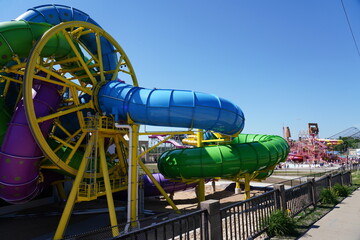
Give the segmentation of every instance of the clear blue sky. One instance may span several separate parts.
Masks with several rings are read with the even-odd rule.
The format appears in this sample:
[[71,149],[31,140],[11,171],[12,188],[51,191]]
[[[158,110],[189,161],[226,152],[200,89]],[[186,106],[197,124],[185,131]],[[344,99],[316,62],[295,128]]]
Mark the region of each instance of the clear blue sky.
[[[128,55],[137,75],[140,86],[151,88],[185,89],[215,94],[236,103],[244,112],[246,119],[244,133],[274,134],[282,135],[282,126],[289,126],[295,140],[298,136],[298,131],[307,129],[307,122],[319,122],[320,137],[328,137],[352,126],[360,127],[360,58],[356,50],[341,4],[341,0],[304,0],[300,1],[280,0],[194,0],[136,0],[132,1],[110,0],[99,1],[87,0],[42,1],[12,0],[2,5],[0,21],[12,20],[32,6],[50,3],[57,3],[72,6],[87,13],[118,41]],[[343,0],[347,10],[355,36],[360,48],[360,0]]]

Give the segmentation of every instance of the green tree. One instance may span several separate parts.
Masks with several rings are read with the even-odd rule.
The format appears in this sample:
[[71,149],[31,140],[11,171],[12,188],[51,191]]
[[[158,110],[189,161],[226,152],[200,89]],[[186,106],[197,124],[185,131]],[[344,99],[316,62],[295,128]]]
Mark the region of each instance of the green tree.
[[341,140],[343,140],[343,143],[339,145],[333,146],[333,150],[338,151],[341,153],[345,153],[349,148],[358,148],[359,142],[360,144],[360,139],[356,139],[351,137],[340,137]]

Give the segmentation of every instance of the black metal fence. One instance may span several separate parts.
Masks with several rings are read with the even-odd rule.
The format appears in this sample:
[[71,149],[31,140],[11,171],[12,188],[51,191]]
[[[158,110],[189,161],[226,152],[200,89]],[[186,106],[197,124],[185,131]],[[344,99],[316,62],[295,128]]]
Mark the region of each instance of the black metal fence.
[[145,240],[156,239],[176,239],[183,240],[197,239],[201,240],[214,239],[221,239],[225,240],[232,239],[238,240],[245,239],[254,239],[266,231],[268,224],[268,218],[274,210],[279,209],[288,211],[293,217],[311,205],[316,205],[319,201],[320,193],[322,189],[331,187],[336,184],[347,185],[351,185],[351,171],[331,175],[329,174],[320,178],[308,178],[306,182],[300,184],[292,187],[281,184],[274,185],[274,189],[263,194],[244,201],[239,202],[220,209],[220,203],[216,200],[209,200],[201,203],[200,209],[193,212],[184,214],[164,221],[157,222],[150,222],[140,229],[129,230],[132,228],[127,225],[121,225],[111,228],[102,229],[89,233],[70,237],[65,239],[124,239],[128,240],[137,239]]
[[[338,171],[340,170],[345,171],[345,166],[344,168],[343,166],[342,169],[337,169],[326,171],[319,171],[304,175],[300,176],[301,177],[296,177],[279,182],[276,184],[282,184],[287,186],[291,186],[291,187],[299,185],[307,182],[309,178],[313,178],[318,179],[324,176],[329,175],[334,175],[340,172]],[[355,165],[353,166],[348,166],[346,169],[347,170],[349,170],[354,169]],[[286,170],[285,172],[280,175],[288,176],[292,176],[288,174],[287,175]],[[301,171],[298,173],[301,174]]]
[[253,198],[225,207],[220,210],[221,220],[221,230],[223,239],[248,239],[249,236],[255,237],[259,235],[264,231],[264,227],[267,223],[263,221],[270,216],[271,212],[276,209],[276,190],[273,190]]
[[125,233],[113,239],[136,240],[140,239],[143,240],[163,239],[166,240],[170,239],[197,240],[197,239],[202,240],[208,239],[208,226],[207,221],[208,214],[206,210],[197,210],[197,211],[190,213],[185,214],[175,218],[139,229],[131,232]]
[[312,194],[311,183],[307,182],[291,188],[286,190],[285,191],[286,207],[292,216],[296,215],[303,210],[313,204],[312,198]]
[[209,239],[208,234],[209,233],[208,226],[208,211],[204,210],[197,210],[193,212],[180,215],[167,220],[162,220],[162,217],[159,217],[159,222],[154,221],[154,218],[142,219],[141,224],[141,228],[134,227],[133,225],[139,226],[140,222],[129,223],[127,224],[122,224],[112,227],[107,227],[90,232],[66,237],[65,239],[87,240],[110,239],[135,240],[155,240],[162,239],[167,240],[171,239],[188,240],[202,240]]
[[222,225],[222,240],[235,239],[251,239],[255,238],[266,231],[267,227],[267,220],[271,213],[276,209],[280,209],[287,210],[293,217],[311,205],[315,205],[319,200],[319,196],[322,189],[331,187],[336,184],[351,185],[351,172],[346,172],[333,175],[327,175],[317,180],[313,178],[308,179],[305,183],[286,189],[284,185],[275,185],[275,190],[270,191],[259,196],[242,202],[237,203],[226,208],[220,209]]

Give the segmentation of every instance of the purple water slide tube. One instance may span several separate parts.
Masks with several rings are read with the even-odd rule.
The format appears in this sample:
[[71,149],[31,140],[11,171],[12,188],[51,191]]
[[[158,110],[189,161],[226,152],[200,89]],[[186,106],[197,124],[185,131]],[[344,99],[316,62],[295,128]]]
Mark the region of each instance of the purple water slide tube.
[[[178,182],[170,181],[172,180],[166,178],[160,173],[154,173],[153,176],[162,187],[166,193],[173,194],[174,192],[183,191],[196,187],[198,183],[192,183],[188,184],[183,182]],[[161,195],[161,194],[152,181],[147,175],[144,175],[143,179],[144,183],[144,195],[145,197],[152,196],[157,196]]]
[[[20,101],[13,115],[3,141],[0,153],[0,197],[6,201],[14,204],[26,202],[30,200],[39,194],[44,186],[44,184],[40,184],[40,161],[43,155],[31,133],[25,114],[25,108],[22,100]],[[58,87],[52,84],[41,82],[36,82],[33,87],[33,98],[35,110],[37,117],[46,116],[56,111],[60,103],[61,99]],[[53,121],[49,120],[41,123],[40,128],[45,137],[48,133]]]

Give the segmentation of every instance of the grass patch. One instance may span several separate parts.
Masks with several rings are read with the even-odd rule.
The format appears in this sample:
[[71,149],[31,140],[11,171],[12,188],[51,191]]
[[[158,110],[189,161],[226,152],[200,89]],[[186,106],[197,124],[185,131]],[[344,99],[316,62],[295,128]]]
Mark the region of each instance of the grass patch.
[[353,185],[357,186],[358,188],[360,185],[360,171],[356,171],[352,172],[352,181]]
[[296,222],[296,226],[295,228],[296,230],[299,234],[299,236],[303,235],[310,227],[324,216],[334,208],[335,204],[320,204],[322,205],[318,205],[315,209],[314,207],[310,207],[306,209],[295,217]]
[[[311,207],[307,208],[296,216],[292,218],[292,221],[291,226],[294,222],[294,225],[292,229],[291,234],[283,235],[276,235],[276,239],[282,239],[293,240],[297,239],[306,233],[311,226],[319,220],[334,208],[335,204],[321,204],[316,207],[317,208]],[[266,239],[270,239],[275,236],[273,235],[271,236],[268,232],[268,238]]]

